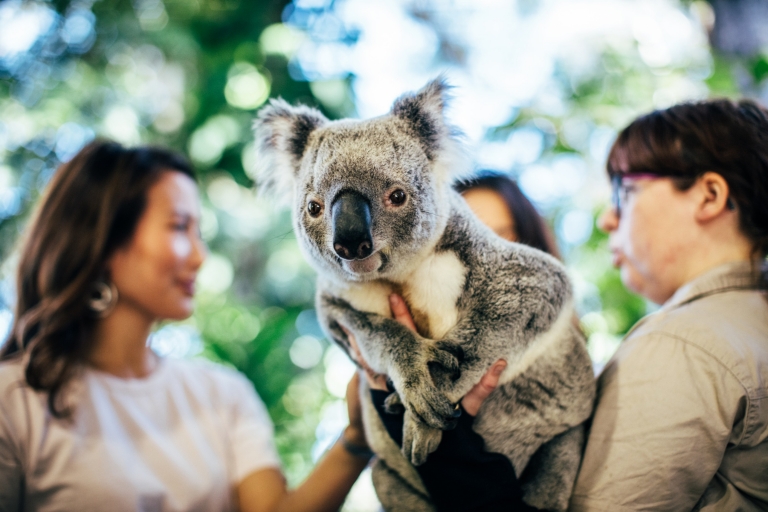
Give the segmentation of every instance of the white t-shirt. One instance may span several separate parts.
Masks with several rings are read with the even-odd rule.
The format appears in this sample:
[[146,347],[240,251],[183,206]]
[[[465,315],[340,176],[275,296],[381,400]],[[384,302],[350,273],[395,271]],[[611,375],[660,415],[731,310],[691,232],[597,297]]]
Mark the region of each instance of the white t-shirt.
[[273,438],[273,427],[266,410],[249,381],[236,372],[207,362],[164,359],[151,375],[143,379],[122,379],[90,369],[70,389],[76,406],[71,421],[54,419],[47,409],[46,396],[25,386],[21,361],[11,361],[0,364],[0,511],[79,511],[151,512],[158,511],[222,511],[234,509],[234,488],[244,477],[257,470],[280,465]]

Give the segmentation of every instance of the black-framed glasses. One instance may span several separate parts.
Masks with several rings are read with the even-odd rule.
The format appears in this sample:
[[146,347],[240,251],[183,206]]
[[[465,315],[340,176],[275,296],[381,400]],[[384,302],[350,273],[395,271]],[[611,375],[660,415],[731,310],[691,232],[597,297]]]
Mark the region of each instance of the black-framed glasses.
[[627,202],[627,187],[623,180],[628,179],[632,180],[645,179],[655,179],[667,177],[668,176],[646,173],[616,173],[611,176],[611,186],[612,188],[611,203],[617,216],[620,217],[622,205]]
[[[611,176],[611,184],[612,190],[611,203],[617,217],[621,217],[621,209],[623,204],[626,203],[628,195],[628,189],[624,181],[626,179],[634,180],[643,179],[652,179],[667,178],[671,176],[647,173],[617,173]],[[736,205],[732,198],[728,197],[726,203],[726,207],[733,212],[736,208]]]

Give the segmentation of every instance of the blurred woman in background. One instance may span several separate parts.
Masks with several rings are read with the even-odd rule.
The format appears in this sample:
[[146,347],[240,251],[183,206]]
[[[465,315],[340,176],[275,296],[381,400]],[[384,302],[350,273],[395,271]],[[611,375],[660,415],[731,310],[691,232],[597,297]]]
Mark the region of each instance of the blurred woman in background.
[[706,510],[711,511],[768,510],[768,227],[768,111],[752,101],[719,100],[679,105],[640,117],[621,132],[611,150],[607,166],[613,189],[613,206],[598,220],[602,229],[608,232],[614,265],[619,267],[624,285],[663,307],[635,324],[598,379],[598,401],[571,505],[573,511],[605,511],[644,510],[663,511]]
[[475,177],[456,183],[454,187],[463,197],[478,218],[501,237],[514,242],[525,244],[549,253],[559,259],[560,257],[553,234],[537,210],[512,179],[504,175],[484,170]]
[[112,142],[93,142],[56,171],[26,233],[18,273],[18,293],[15,320],[0,363],[0,510],[145,511],[326,511],[337,510],[370,457],[361,424],[357,377],[351,382],[348,393],[350,424],[307,480],[295,491],[287,492],[273,438],[273,426],[250,382],[236,372],[210,363],[159,358],[147,345],[151,330],[156,321],[185,319],[192,313],[195,278],[207,252],[199,234],[200,205],[193,171],[184,159],[166,150],[150,148],[126,149]]

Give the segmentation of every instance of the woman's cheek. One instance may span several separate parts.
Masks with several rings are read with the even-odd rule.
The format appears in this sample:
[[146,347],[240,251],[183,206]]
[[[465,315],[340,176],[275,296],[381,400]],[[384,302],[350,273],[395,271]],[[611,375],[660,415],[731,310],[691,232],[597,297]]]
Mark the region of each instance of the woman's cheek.
[[188,257],[191,252],[192,246],[191,242],[188,237],[184,236],[175,236],[171,246],[174,258],[178,260],[182,260]]

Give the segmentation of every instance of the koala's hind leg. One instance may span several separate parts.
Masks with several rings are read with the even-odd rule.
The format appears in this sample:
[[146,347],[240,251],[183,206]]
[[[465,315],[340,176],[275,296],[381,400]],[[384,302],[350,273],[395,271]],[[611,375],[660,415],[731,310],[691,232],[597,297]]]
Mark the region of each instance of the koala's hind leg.
[[520,480],[522,485],[524,501],[528,504],[542,510],[561,512],[567,509],[580,464],[585,438],[585,430],[583,424],[574,427],[554,438],[540,447],[538,451],[533,455]]
[[388,512],[434,512],[435,509],[429,498],[406,483],[396,472],[389,468],[383,460],[378,459],[372,468],[372,479],[375,490],[384,510]]

